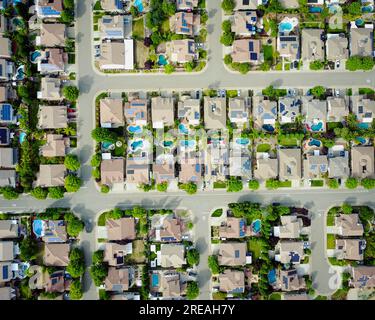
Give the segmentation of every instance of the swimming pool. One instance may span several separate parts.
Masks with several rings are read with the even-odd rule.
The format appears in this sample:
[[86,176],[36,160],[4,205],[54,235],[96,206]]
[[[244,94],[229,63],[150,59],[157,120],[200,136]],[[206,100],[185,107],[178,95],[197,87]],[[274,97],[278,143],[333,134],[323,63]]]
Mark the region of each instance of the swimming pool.
[[180,132],[180,133],[184,134],[188,134],[189,132],[189,131],[186,125],[185,125],[181,123],[178,125],[178,128]]
[[268,280],[269,285],[270,284],[274,284],[276,281],[277,280],[276,275],[276,271],[277,270],[273,269],[269,271],[267,276]]
[[27,134],[25,132],[21,132],[19,136],[19,142],[22,144],[26,138]]
[[288,22],[281,22],[279,25],[279,31],[282,32],[290,32],[293,30],[293,26],[292,23]]
[[253,221],[252,224],[252,229],[254,233],[259,233],[261,230],[261,220],[259,219],[257,219]]
[[129,132],[134,134],[138,134],[142,132],[142,130],[141,126],[137,125],[138,126],[128,126],[128,130]]
[[371,13],[373,11],[373,7],[372,5],[369,5],[362,7],[361,11],[365,13]]
[[33,232],[38,239],[44,235],[43,226],[43,220],[34,220],[33,222],[32,229],[33,227]]
[[164,141],[163,144],[164,147],[168,147],[168,148],[172,146],[173,146],[173,141]]
[[355,20],[355,24],[356,26],[360,26],[364,25],[365,21],[363,19],[359,18]]
[[322,131],[323,129],[323,122],[320,121],[316,124],[312,124],[310,128],[312,129],[310,130],[316,132],[318,131]]
[[32,63],[36,63],[38,58],[42,56],[41,55],[40,51],[36,51],[32,52],[30,56],[30,60]]
[[109,150],[113,144],[113,143],[105,141],[106,142],[102,142],[102,148],[106,150]]
[[237,140],[236,138],[236,143],[240,145],[248,145],[250,141],[248,138],[238,138]]
[[180,142],[180,146],[183,147],[187,147],[192,148],[196,145],[196,141],[192,140],[181,140]]
[[134,151],[143,147],[143,142],[142,140],[138,140],[131,143],[131,149]]
[[309,12],[312,13],[318,13],[322,12],[322,8],[321,7],[317,7],[311,6],[313,7],[309,7]]
[[22,65],[17,68],[15,76],[14,75],[13,80],[23,80],[25,78],[24,65]]
[[370,128],[370,123],[366,123],[362,122],[357,124],[358,128],[362,129],[366,129],[365,130]]
[[144,10],[144,9],[143,5],[142,0],[135,0],[134,2],[134,6],[137,8],[138,12],[142,13]]
[[310,141],[308,143],[309,146],[313,146],[320,147],[321,145],[321,141],[314,139],[310,139]]
[[361,145],[362,143],[362,145],[367,143],[367,139],[366,139],[362,137],[356,137],[356,139]]
[[270,132],[274,132],[274,130],[275,130],[273,126],[269,124],[264,124],[262,127],[265,131]]
[[159,282],[159,278],[157,274],[152,274],[152,278],[151,276],[152,282],[152,287],[158,287]]
[[164,66],[168,64],[168,62],[165,56],[163,55],[159,55],[158,59],[158,63],[160,66]]

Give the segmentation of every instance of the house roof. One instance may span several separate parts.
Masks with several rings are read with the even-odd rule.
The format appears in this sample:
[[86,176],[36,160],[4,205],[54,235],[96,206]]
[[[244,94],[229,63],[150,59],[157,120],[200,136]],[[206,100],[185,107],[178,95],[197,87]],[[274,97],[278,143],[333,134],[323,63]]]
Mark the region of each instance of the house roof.
[[133,158],[128,158],[126,161],[126,182],[128,183],[139,184],[149,184],[150,182],[150,169],[149,164],[142,163],[138,160]]
[[64,181],[66,170],[65,165],[55,164],[49,164],[45,165],[40,165],[40,169],[38,175],[38,177],[36,183],[37,186],[46,187],[62,186],[64,185]]
[[118,158],[114,159],[110,159],[102,160],[101,165],[101,178],[102,184],[104,184],[110,186],[116,183],[123,183],[124,181],[124,172],[125,168],[124,163],[124,159],[122,158]]
[[297,291],[306,288],[306,284],[304,278],[299,276],[296,269],[291,269],[287,270],[278,270],[278,280],[280,283],[281,290],[284,291],[290,292],[291,291]]
[[277,38],[277,47],[280,54],[280,56],[287,57],[292,60],[295,60],[299,58],[300,43],[299,36],[297,35],[279,35]]
[[45,281],[45,288],[46,292],[57,292],[62,293],[69,289],[71,284],[72,280],[65,277],[65,273],[64,270],[60,270],[55,272],[51,275],[50,276],[48,272],[45,273],[46,280]]
[[122,1],[114,0],[100,0],[101,2],[101,6],[103,10],[108,11],[122,11],[124,8],[123,3]]
[[356,178],[372,178],[375,176],[374,165],[374,146],[355,146],[357,147],[352,147],[351,152],[351,162],[352,176]]
[[328,160],[329,165],[328,170],[329,174],[329,178],[346,178],[350,176],[349,159],[348,157],[332,157],[334,158],[329,158],[329,162]]
[[104,257],[103,261],[108,263],[109,266],[113,266],[115,267],[120,265],[124,265],[125,261],[124,259],[126,255],[131,254],[132,252],[132,243],[129,243],[125,245],[120,244],[116,243],[112,243],[106,242],[108,243],[105,243],[104,253]]
[[286,241],[284,240],[279,242],[280,258],[280,262],[284,264],[289,263],[300,263],[300,262],[304,255],[304,252],[303,241]]
[[226,110],[226,98],[219,98],[215,97],[213,98],[205,96],[204,99],[204,121],[206,129],[226,129],[226,121],[227,117]]
[[39,118],[38,125],[40,129],[53,129],[64,128],[68,127],[67,108],[66,106],[40,106],[39,109]]
[[349,115],[349,107],[347,102],[345,98],[339,97],[328,97],[327,100],[328,113],[327,114],[327,121],[332,122],[340,122],[346,119],[344,118]]
[[246,253],[247,249],[246,244],[245,242],[227,242],[225,243],[220,243],[219,246],[219,254],[218,259],[219,265],[228,266],[242,266],[246,264]]
[[203,166],[204,165],[200,164],[199,159],[192,158],[188,161],[181,162],[180,167],[179,178],[179,182],[184,183],[192,182],[196,183],[200,183],[202,180],[202,176]]
[[278,175],[278,159],[266,158],[264,159],[257,159],[257,164],[255,169],[254,170],[254,175],[255,179],[264,180],[266,180],[272,178],[276,178]]
[[58,101],[63,99],[62,95],[61,94],[61,80],[58,78],[56,78],[45,77],[41,79],[41,88],[39,92],[38,93],[38,98],[43,100]]
[[123,126],[124,124],[124,109],[122,99],[106,98],[100,100],[100,122],[102,127],[116,127]]
[[[278,228],[278,237],[281,239],[295,239],[299,238],[302,230],[303,224],[302,220],[301,218],[297,218],[296,216],[289,215],[287,216],[281,216],[281,226],[279,226],[274,228]],[[274,230],[274,234],[276,233]]]
[[69,257],[70,245],[68,244],[64,244],[46,243],[44,248],[44,252],[43,261],[46,266],[50,266],[63,267],[67,266],[69,262]]
[[329,34],[327,35],[326,46],[326,58],[329,60],[336,60],[347,59],[349,55],[348,52],[349,52],[348,47],[348,39],[345,37],[343,37],[338,34]]
[[228,115],[231,121],[234,122],[244,122],[248,121],[249,117],[249,113],[250,109],[243,98],[230,98],[229,100],[229,104]]
[[177,0],[176,2],[176,6],[177,10],[191,10],[196,7],[198,6],[198,0]]
[[98,61],[100,69],[105,70],[115,69],[130,70],[134,70],[134,44],[133,39],[124,39],[123,41],[119,42],[110,41],[101,43],[101,53]]
[[[156,273],[158,276],[158,280],[159,284],[157,289],[159,293],[160,292],[161,292],[163,297],[166,298],[180,297],[183,290],[183,286],[181,282],[181,280],[180,273],[173,271],[159,271]],[[155,274],[153,272],[152,276]]]
[[302,60],[314,61],[316,60],[323,61],[325,57],[324,54],[324,41],[322,40],[322,36],[324,33],[324,29],[311,29],[304,28],[302,31]]
[[373,29],[371,28],[351,28],[350,31],[350,55],[353,56],[373,56],[374,45],[373,36]]
[[168,162],[158,164],[158,163],[153,164],[153,173],[155,181],[158,184],[164,182],[169,182],[175,179],[175,168],[174,163]]
[[173,32],[177,34],[181,34],[185,35],[192,36],[196,33],[197,28],[199,28],[200,24],[200,16],[199,14],[195,14],[192,12],[176,12],[176,14],[170,17],[170,28]]
[[45,49],[40,51],[41,53],[41,58],[38,63],[38,69],[41,73],[45,73],[64,72],[66,63],[67,63],[68,59],[68,55],[64,51],[62,48],[47,48]]
[[239,239],[249,235],[248,228],[246,225],[246,221],[244,219],[240,218],[231,217],[227,217],[227,218],[224,222],[219,228],[219,237],[221,238],[234,239]]
[[301,168],[302,164],[301,149],[297,148],[297,149],[278,149],[279,169],[279,176],[280,180],[294,180],[301,179]]
[[40,35],[40,46],[51,47],[61,47],[65,46],[66,34],[66,26],[65,24],[57,23],[50,24],[44,23],[41,24]]
[[248,36],[252,35],[255,31],[254,32],[254,27],[258,20],[257,16],[256,11],[235,11],[231,28],[232,33],[233,32],[237,35]]
[[184,259],[185,252],[185,248],[183,244],[169,243],[167,244],[161,244],[161,267],[166,268],[178,268],[182,267],[185,263],[185,257]]
[[327,117],[327,103],[324,99],[324,101],[316,99],[310,96],[306,96],[302,97],[302,109],[307,121],[312,121],[318,119],[324,121],[326,121]]
[[359,239],[336,239],[336,251],[338,251],[338,259],[344,259],[349,260],[362,261],[363,259],[364,253],[364,249],[360,248],[365,244],[365,240]]
[[295,122],[295,118],[299,115],[300,115],[301,102],[300,97],[280,97],[278,101],[279,106],[278,115],[279,119],[281,123],[290,123]]
[[125,218],[117,219],[107,219],[106,222],[106,226],[108,234],[108,240],[114,241],[127,240],[134,240],[136,237],[135,223],[135,219],[132,217],[123,217]]
[[279,2],[282,7],[282,8],[287,9],[294,9],[299,8],[299,1],[297,0],[279,0]]
[[328,171],[328,160],[326,155],[307,155],[307,158],[303,160],[304,168],[304,178],[308,179],[311,178],[322,177],[320,176]]
[[148,117],[147,100],[145,99],[135,99],[131,101],[126,103],[125,104],[125,116],[127,123],[135,123],[141,121],[146,122],[148,121]]
[[184,63],[192,61],[194,59],[196,51],[195,44],[194,40],[188,39],[184,39],[182,40],[173,40],[167,43],[167,49],[166,47],[167,54],[172,62],[179,63]]
[[244,273],[243,271],[225,270],[224,273],[220,274],[219,277],[219,289],[221,292],[234,293],[243,293],[245,288],[245,278]]
[[16,179],[17,175],[15,170],[14,169],[11,169],[7,170],[0,170],[0,187],[10,186],[15,187],[16,185]]
[[231,54],[233,62],[242,63],[247,63],[258,64],[261,60],[261,40],[255,39],[241,39],[237,40],[234,40],[232,48],[232,54]]
[[351,285],[356,288],[374,288],[375,286],[375,266],[358,266],[356,267],[352,267],[351,272],[352,276],[352,280],[350,282]]
[[198,99],[186,99],[178,102],[177,115],[179,119],[183,118],[187,119],[187,121],[196,123],[198,124],[200,120],[200,100]]
[[158,96],[160,97],[153,97],[151,100],[151,107],[153,127],[156,128],[163,128],[163,126],[170,126],[174,124],[174,98],[170,97],[169,98],[165,98]]
[[176,241],[181,241],[182,237],[183,224],[181,220],[173,215],[166,216],[163,220],[162,228],[160,230],[160,237],[161,241],[169,241],[167,242]]
[[12,298],[12,288],[10,287],[0,287],[0,301],[3,300],[3,301],[7,300],[11,300]]
[[47,243],[62,243],[66,242],[68,237],[67,232],[66,225],[64,220],[43,220],[43,229],[44,233],[43,237],[43,241]]
[[13,261],[14,257],[14,242],[12,241],[0,241],[0,262],[3,261]]
[[9,220],[0,220],[0,239],[15,238],[17,238],[19,234],[19,225],[17,221]]
[[1,57],[10,58],[12,54],[11,49],[11,41],[7,38],[4,37],[0,35],[0,55]]
[[[98,20],[98,25],[101,36],[103,38],[111,39],[114,38],[122,39],[126,36],[125,32],[125,16],[121,15],[115,15],[113,16],[109,15],[105,15]],[[126,17],[126,19],[129,19],[130,15]]]
[[340,214],[339,216],[335,217],[335,226],[340,229],[340,234],[341,236],[350,237],[358,236],[358,237],[363,235],[364,229],[358,214]]
[[47,134],[46,139],[47,137],[47,141],[41,148],[41,152],[44,157],[62,157],[66,155],[66,151],[69,139],[68,138],[64,138],[63,135],[57,134]]
[[353,112],[356,116],[359,121],[371,123],[375,117],[375,101],[370,99],[367,99],[365,96],[361,95],[356,95],[351,97],[352,103],[352,110]]
[[258,125],[262,125],[265,123],[274,122],[277,118],[277,102],[266,99],[264,96],[253,96],[253,116],[255,121],[258,122]]
[[236,0],[235,3],[235,9],[233,10],[256,10],[258,6],[262,4],[262,0]]
[[130,281],[129,280],[129,268],[125,268],[117,269],[114,267],[109,267],[108,270],[108,274],[104,281],[106,291],[127,291],[129,288]]
[[18,150],[14,148],[0,148],[0,167],[3,168],[13,168],[16,166],[18,158]]

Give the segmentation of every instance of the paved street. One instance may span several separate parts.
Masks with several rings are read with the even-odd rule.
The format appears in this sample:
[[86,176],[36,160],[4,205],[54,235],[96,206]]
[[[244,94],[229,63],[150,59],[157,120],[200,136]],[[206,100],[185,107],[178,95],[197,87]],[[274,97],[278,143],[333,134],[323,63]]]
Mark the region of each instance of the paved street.
[[[201,74],[178,74],[170,76],[162,74],[133,74],[109,75],[101,74],[94,69],[91,38],[92,28],[92,5],[90,0],[77,0],[77,21],[76,25],[77,35],[77,78],[81,94],[79,100],[78,137],[77,153],[82,163],[81,176],[83,180],[83,186],[79,192],[57,201],[51,200],[39,201],[28,196],[23,196],[17,201],[6,201],[1,199],[0,210],[20,212],[41,211],[48,207],[69,207],[84,220],[94,219],[98,212],[116,207],[125,208],[138,205],[148,208],[186,208],[193,211],[196,237],[195,241],[201,253],[201,262],[199,266],[199,279],[202,299],[210,299],[210,274],[207,264],[210,246],[210,212],[215,207],[226,206],[229,202],[244,201],[255,201],[264,204],[279,202],[285,205],[305,206],[313,213],[311,242],[313,246],[311,264],[314,285],[319,293],[325,294],[335,291],[327,285],[332,274],[326,258],[324,233],[325,213],[329,207],[344,202],[374,206],[374,193],[362,190],[350,191],[313,190],[277,191],[242,192],[233,194],[222,192],[202,192],[192,196],[180,192],[164,194],[151,192],[147,194],[141,193],[112,194],[104,195],[98,192],[91,177],[90,159],[93,153],[94,144],[90,134],[94,126],[94,102],[96,95],[102,91],[113,90],[141,90],[215,88],[263,88],[271,84],[278,87],[293,87],[306,88],[318,85],[333,87],[375,87],[375,72],[324,72],[278,72],[252,72],[247,75],[241,75],[229,72],[225,67],[222,60],[222,48],[220,41],[222,16],[219,0],[211,0],[207,1],[210,20],[208,24],[209,60],[207,68]],[[83,232],[80,244],[84,248],[87,266],[91,264],[91,255],[96,247],[95,227],[92,232]],[[97,299],[97,292],[87,272],[84,278],[84,299]]]

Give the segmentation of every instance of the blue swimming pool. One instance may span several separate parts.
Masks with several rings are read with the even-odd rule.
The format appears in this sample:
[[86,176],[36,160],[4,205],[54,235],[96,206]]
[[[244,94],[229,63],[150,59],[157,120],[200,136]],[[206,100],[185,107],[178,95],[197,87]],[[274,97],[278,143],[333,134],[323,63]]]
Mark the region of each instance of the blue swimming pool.
[[355,20],[355,22],[356,26],[360,26],[364,25],[365,21],[363,19],[359,18]]
[[25,132],[21,132],[19,136],[19,142],[22,144],[26,138],[27,134]]
[[152,287],[158,287],[159,282],[159,278],[157,274],[152,274],[152,278],[151,276],[152,282]]
[[361,145],[362,143],[362,145],[367,143],[367,140],[365,138],[361,137],[356,137],[356,139]]
[[188,134],[189,132],[189,131],[186,125],[185,125],[181,123],[178,125],[179,132],[183,134]]
[[168,64],[168,62],[165,56],[163,55],[159,55],[158,59],[158,63],[160,66],[164,66]]
[[137,8],[138,12],[142,13],[144,10],[144,9],[143,5],[142,0],[135,0],[134,2],[134,6]]
[[173,146],[173,141],[164,141],[163,144],[164,147],[169,147]]
[[252,225],[252,229],[254,233],[259,233],[261,230],[261,220],[259,219],[257,219],[253,221],[251,227]]
[[321,121],[316,124],[311,125],[311,130],[315,132],[321,131],[323,128],[323,124]]
[[17,80],[23,80],[25,78],[24,65],[22,65],[17,68],[16,73],[14,79]]
[[183,147],[187,147],[191,148],[195,146],[196,142],[193,140],[181,140],[180,142],[180,146]]
[[274,132],[274,130],[275,130],[273,126],[269,124],[266,124],[262,126],[263,130],[267,131],[268,132]]
[[308,143],[309,146],[313,146],[320,147],[321,145],[321,141],[315,139],[311,139]]
[[321,7],[317,7],[313,6],[311,7],[309,7],[309,12],[312,13],[318,13],[322,12],[323,9]]
[[281,22],[279,25],[279,31],[282,32],[289,32],[293,30],[293,25],[289,22]]
[[371,13],[373,11],[373,7],[372,5],[369,5],[362,7],[362,12],[367,13]]
[[34,220],[33,222],[32,229],[33,227],[33,232],[37,238],[39,238],[43,236],[43,221],[41,220]]
[[276,281],[277,280],[276,271],[277,270],[273,269],[269,271],[267,276],[268,280],[269,285],[270,284],[274,284]]
[[238,138],[237,140],[236,138],[236,143],[240,145],[248,145],[250,142],[251,141],[247,138]]
[[128,130],[129,132],[134,134],[138,134],[142,132],[142,127],[138,125],[136,126],[128,126]]
[[35,51],[31,53],[30,58],[31,62],[33,63],[37,62],[36,61],[41,55],[40,51]]
[[137,140],[139,141],[133,141],[135,142],[131,143],[131,148],[134,152],[135,151],[138,149],[143,147],[143,141],[141,140]]
[[362,122],[357,124],[358,128],[363,129],[365,130],[370,128],[370,123],[366,123]]
[[113,144],[113,143],[105,141],[106,142],[102,142],[102,144],[101,144],[103,149],[108,150]]

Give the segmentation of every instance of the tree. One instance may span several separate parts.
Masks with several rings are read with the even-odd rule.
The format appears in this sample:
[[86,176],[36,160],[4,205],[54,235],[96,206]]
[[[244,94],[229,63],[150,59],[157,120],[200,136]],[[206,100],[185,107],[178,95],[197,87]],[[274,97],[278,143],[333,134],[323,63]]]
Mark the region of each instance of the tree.
[[35,198],[41,200],[43,200],[47,198],[48,194],[48,189],[45,189],[41,187],[36,187],[31,191],[31,195]]
[[351,214],[353,210],[352,206],[350,204],[346,203],[344,203],[341,208],[343,213],[346,214]]
[[75,86],[65,86],[63,89],[63,96],[68,100],[72,102],[74,102],[78,99],[79,93],[79,91],[77,87]]
[[65,9],[74,10],[74,0],[65,0],[63,1],[64,7]]
[[166,192],[168,188],[168,182],[164,181],[165,182],[162,182],[156,185],[158,186],[156,187],[159,192]]
[[70,288],[69,295],[70,299],[74,300],[78,300],[82,299],[83,294],[82,289],[82,285],[80,281],[79,280],[75,280],[71,283]]
[[20,248],[20,256],[23,261],[29,261],[35,259],[38,253],[38,246],[36,241],[30,238],[25,238],[21,241]]
[[312,95],[316,98],[319,99],[323,99],[325,95],[326,89],[322,86],[316,86],[314,87],[310,90]]
[[193,61],[189,62],[188,62],[184,64],[185,71],[188,72],[192,72],[194,70],[195,66],[195,62]]
[[200,256],[198,250],[194,248],[195,249],[189,249],[191,250],[187,251],[187,263],[191,266],[197,265],[199,264]]
[[358,180],[355,178],[348,178],[345,182],[345,184],[346,188],[350,189],[354,189],[357,188],[358,184]]
[[231,55],[230,54],[226,54],[228,55],[225,55],[224,59],[224,63],[227,65],[233,64],[232,63],[233,60]]
[[18,199],[19,195],[19,194],[13,187],[7,186],[6,187],[0,188],[0,192],[6,200],[13,200]]
[[117,140],[117,136],[113,131],[112,133],[109,129],[105,128],[98,127],[93,130],[91,134],[92,138],[98,142],[104,142],[115,143]]
[[139,13],[138,9],[134,6],[133,5],[130,9],[130,12],[133,18],[137,17],[139,14]]
[[356,1],[354,2],[352,2],[347,8],[348,12],[352,15],[357,16],[361,15],[361,6],[360,2]]
[[65,214],[64,219],[67,223],[67,233],[72,237],[78,237],[79,233],[84,229],[84,225],[83,221],[82,221],[71,212]]
[[92,171],[92,177],[97,180],[100,180],[101,174],[100,168],[98,167],[94,167],[94,169]]
[[73,171],[77,171],[80,167],[81,164],[80,163],[77,156],[72,154],[68,154],[65,158],[64,163],[65,167],[69,170]]
[[102,263],[98,264],[96,264],[91,266],[90,269],[90,274],[96,286],[100,286],[103,282],[105,278],[106,278],[108,274],[108,270],[107,266]]
[[250,180],[248,186],[250,190],[258,190],[259,188],[259,182],[256,180]]
[[278,180],[274,179],[270,179],[266,180],[266,188],[269,189],[275,189],[279,188],[280,183],[279,182]]
[[195,194],[197,191],[197,185],[195,183],[191,182],[183,184],[180,185],[180,189],[184,190],[189,194]]
[[65,189],[62,187],[49,187],[48,190],[49,197],[52,199],[60,199],[64,197]]
[[110,187],[106,185],[102,185],[101,188],[101,192],[107,194],[105,193],[109,193],[110,189]]
[[337,189],[339,188],[339,184],[337,179],[329,179],[328,182],[328,187],[331,189]]
[[92,260],[93,264],[99,264],[103,262],[104,258],[104,251],[102,250],[98,250],[93,253]]
[[227,192],[238,192],[242,190],[243,188],[243,184],[242,180],[232,177],[228,180],[228,183]]
[[230,20],[226,20],[224,21],[223,21],[222,25],[222,29],[224,33],[230,33],[231,31],[231,22]]
[[234,38],[234,33],[230,32],[226,33],[223,33],[223,34],[220,39],[220,41],[223,45],[227,46],[231,46],[233,44],[235,37]]
[[366,189],[373,189],[375,186],[375,179],[367,178],[361,180],[361,185]]
[[192,300],[196,299],[199,295],[199,288],[197,282],[192,281],[187,283],[187,287],[186,296],[188,300]]
[[174,72],[175,71],[175,67],[173,65],[169,64],[167,65],[166,65],[164,69],[165,69],[165,72],[166,74],[170,74]]
[[68,175],[65,179],[65,188],[67,192],[77,192],[80,188],[82,183],[81,179],[73,175]]
[[221,7],[225,12],[226,13],[230,13],[234,10],[235,6],[235,1],[233,0],[223,0],[221,6]]
[[322,61],[318,60],[310,62],[310,69],[313,70],[320,70],[324,68],[324,63]]
[[217,256],[213,255],[210,255],[208,259],[208,266],[213,274],[219,274],[220,272],[220,267],[218,263],[218,259]]
[[62,22],[68,24],[69,24],[74,21],[74,11],[70,10],[63,10],[60,16],[61,23]]
[[70,253],[69,256],[69,263],[66,269],[69,274],[74,278],[78,278],[82,276],[85,272],[85,268],[84,255],[82,250],[78,248],[73,248]]

